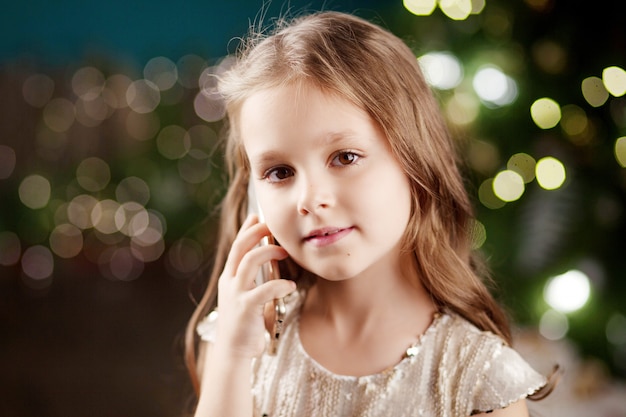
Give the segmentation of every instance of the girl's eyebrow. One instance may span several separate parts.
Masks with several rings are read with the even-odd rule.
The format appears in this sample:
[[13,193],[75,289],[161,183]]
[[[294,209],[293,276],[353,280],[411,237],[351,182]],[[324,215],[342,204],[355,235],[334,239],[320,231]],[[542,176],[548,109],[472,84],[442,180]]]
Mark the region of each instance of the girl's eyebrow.
[[[362,145],[362,141],[359,140],[357,134],[352,130],[343,130],[345,131],[332,132],[319,136],[318,145],[321,148],[329,146],[339,146],[343,147],[348,146]],[[274,149],[271,149],[264,151],[254,158],[254,165],[258,167],[262,167],[269,165],[285,158],[284,152]]]

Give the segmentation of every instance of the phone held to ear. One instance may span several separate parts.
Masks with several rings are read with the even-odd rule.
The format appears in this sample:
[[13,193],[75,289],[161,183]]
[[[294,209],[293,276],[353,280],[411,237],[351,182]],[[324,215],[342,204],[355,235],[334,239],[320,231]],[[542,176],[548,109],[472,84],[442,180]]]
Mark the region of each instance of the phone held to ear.
[[[283,298],[273,299],[274,311],[274,321],[272,331],[270,335],[270,343],[269,348],[270,354],[275,354],[277,349],[278,342],[283,330],[283,325],[286,312],[285,304]],[[256,281],[258,285],[269,280],[280,279],[280,273],[277,260],[273,260],[261,266]],[[257,199],[254,184],[251,178],[248,185],[248,214],[256,214],[260,222],[264,222],[264,217]],[[264,237],[259,244],[263,245],[276,244],[272,235]]]

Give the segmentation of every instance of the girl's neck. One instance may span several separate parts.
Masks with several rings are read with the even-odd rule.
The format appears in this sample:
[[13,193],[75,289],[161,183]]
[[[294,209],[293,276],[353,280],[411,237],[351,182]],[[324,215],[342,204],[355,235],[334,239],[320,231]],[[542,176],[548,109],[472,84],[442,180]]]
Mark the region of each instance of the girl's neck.
[[309,355],[328,370],[340,375],[363,376],[379,372],[397,364],[404,356],[408,347],[418,342],[419,338],[432,323],[436,309],[434,303],[417,279],[416,270],[403,264],[403,268],[380,268],[376,271],[370,271],[344,281],[334,282],[321,279],[309,289],[301,313],[299,323],[299,333],[302,346]]
[[403,268],[392,269],[388,268],[384,271],[366,271],[359,276],[341,281],[329,281],[319,278],[316,284],[309,290],[303,309],[303,316],[322,321],[342,333],[353,337],[362,332],[366,333],[371,329],[375,329],[383,323],[389,323],[398,320],[405,320],[409,317],[418,322],[429,323],[433,317],[436,307],[417,277],[417,272],[413,262],[403,262]]

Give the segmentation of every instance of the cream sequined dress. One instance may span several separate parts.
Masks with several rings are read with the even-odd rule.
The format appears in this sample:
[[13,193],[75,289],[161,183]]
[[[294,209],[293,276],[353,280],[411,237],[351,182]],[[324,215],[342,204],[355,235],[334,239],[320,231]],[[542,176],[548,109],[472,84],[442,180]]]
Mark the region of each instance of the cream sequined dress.
[[[533,393],[547,382],[545,378],[532,369],[514,350],[506,346],[500,338],[489,332],[481,331],[459,316],[448,313],[439,314],[417,343],[409,348],[405,356],[396,366],[377,374],[359,377],[337,375],[324,368],[308,355],[301,345],[298,330],[300,308],[302,297],[296,296],[288,303],[288,314],[276,355],[264,354],[253,362],[253,377],[252,386],[255,412],[254,417],[407,417],[412,416],[459,417],[502,408]],[[198,332],[204,341],[214,342],[216,314],[211,314],[198,325]]]

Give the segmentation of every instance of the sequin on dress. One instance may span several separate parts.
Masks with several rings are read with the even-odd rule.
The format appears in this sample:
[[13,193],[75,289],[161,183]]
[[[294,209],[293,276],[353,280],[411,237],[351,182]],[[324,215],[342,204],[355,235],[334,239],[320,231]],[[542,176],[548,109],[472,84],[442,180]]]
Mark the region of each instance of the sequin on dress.
[[[463,417],[505,407],[533,393],[546,383],[546,379],[530,367],[515,350],[511,349],[497,336],[489,332],[481,331],[460,316],[449,313],[439,314],[416,344],[408,348],[405,357],[395,366],[380,373],[359,377],[337,375],[326,369],[309,356],[301,345],[298,328],[301,297],[293,297],[288,306],[288,315],[276,355],[264,354],[252,362],[253,372],[252,390],[256,417],[296,417],[311,416],[334,417],[342,416],[359,417],[415,417],[420,416],[443,417]],[[198,325],[198,332],[204,341],[214,342],[217,315],[212,313]]]

